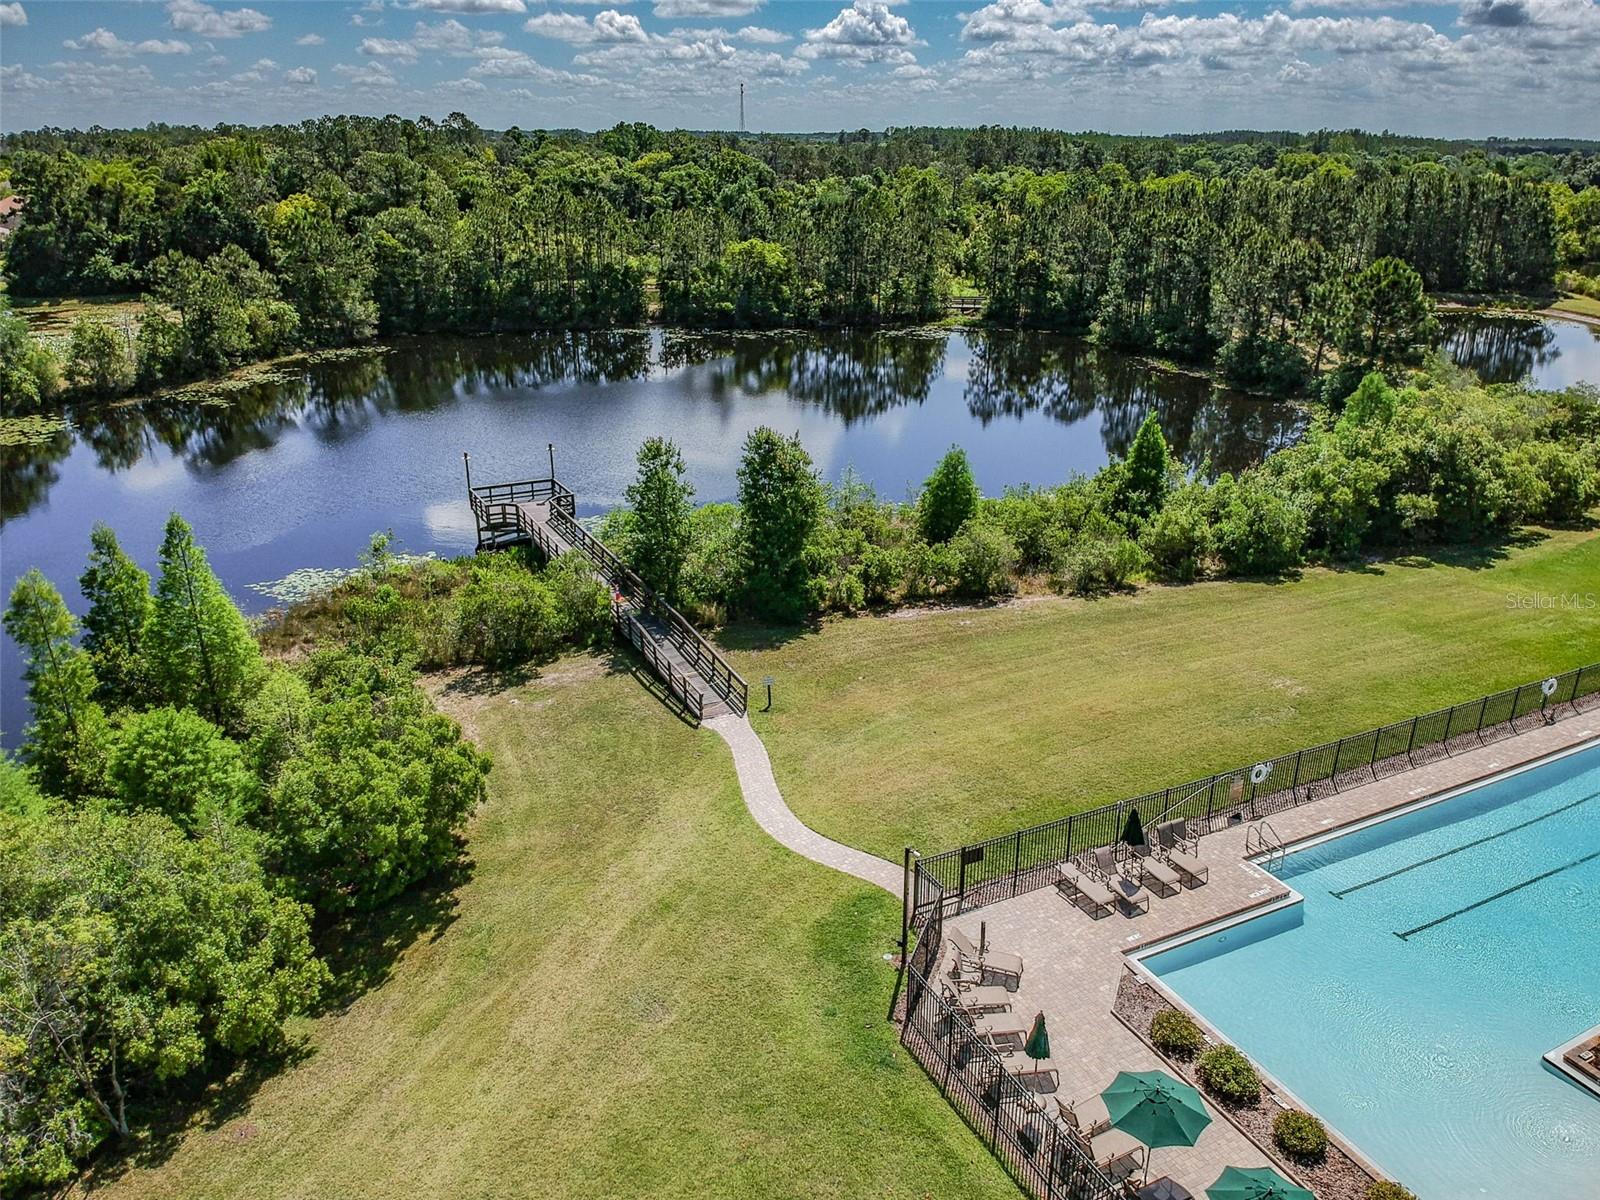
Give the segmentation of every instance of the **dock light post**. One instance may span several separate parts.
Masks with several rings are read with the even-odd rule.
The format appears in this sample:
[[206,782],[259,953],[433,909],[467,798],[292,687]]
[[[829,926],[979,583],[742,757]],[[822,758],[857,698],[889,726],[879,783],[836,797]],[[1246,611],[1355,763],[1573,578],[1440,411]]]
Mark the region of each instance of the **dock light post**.
[[762,711],[767,712],[771,711],[773,701],[772,698],[772,689],[775,681],[773,676],[763,676],[762,682],[766,690],[766,704]]
[[469,493],[471,492],[470,453],[463,451],[463,459],[466,477],[466,483]]
[[553,482],[556,476],[554,461],[554,449],[553,442],[549,442],[547,446],[549,457],[550,477]]

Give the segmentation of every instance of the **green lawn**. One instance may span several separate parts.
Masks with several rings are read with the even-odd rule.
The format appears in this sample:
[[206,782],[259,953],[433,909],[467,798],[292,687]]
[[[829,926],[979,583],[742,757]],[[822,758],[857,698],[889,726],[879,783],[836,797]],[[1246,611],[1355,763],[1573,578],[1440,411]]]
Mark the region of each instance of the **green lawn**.
[[[1288,583],[1212,583],[1088,601],[1043,597],[1000,608],[841,619],[773,648],[733,655],[747,678],[777,677],[775,712],[755,715],[786,798],[801,818],[823,833],[897,860],[905,843],[929,853],[1325,740],[1600,659],[1600,609],[1518,608],[1507,598],[1600,592],[1600,535],[1558,531],[1488,567],[1387,563],[1361,571],[1314,570]],[[735,645],[757,639],[734,631]]]
[[898,904],[888,896],[783,851],[747,818],[724,743],[678,722],[628,674],[604,674],[596,659],[559,662],[543,679],[491,697],[450,700],[495,757],[490,802],[471,828],[472,877],[459,890],[453,923],[415,938],[387,978],[338,1013],[304,1025],[309,1055],[212,1119],[201,1113],[169,1151],[103,1185],[108,1197],[311,1198],[704,1196],[1016,1198],[1016,1188],[898,1046],[884,1017],[894,976],[881,958],[898,936]]
[[1575,293],[1567,293],[1551,306],[1552,311],[1563,312],[1600,319],[1600,300]]

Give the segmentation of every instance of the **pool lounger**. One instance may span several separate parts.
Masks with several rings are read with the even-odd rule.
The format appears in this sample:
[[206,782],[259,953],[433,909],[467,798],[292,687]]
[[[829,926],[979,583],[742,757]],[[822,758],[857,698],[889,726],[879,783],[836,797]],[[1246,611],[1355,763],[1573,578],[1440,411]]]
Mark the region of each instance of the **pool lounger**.
[[1149,913],[1151,896],[1142,886],[1121,873],[1115,861],[1113,847],[1102,847],[1094,850],[1094,861],[1096,868],[1112,891],[1118,905],[1123,908],[1125,915],[1130,917],[1140,912]]
[[1014,1039],[1019,1042],[1026,1038],[1030,1030],[1030,1025],[1017,1015],[1009,1012],[975,1017],[972,1021],[974,1031],[980,1040],[993,1044],[997,1041]]
[[1023,959],[1018,955],[990,950],[981,952],[962,931],[952,926],[946,929],[948,939],[954,947],[960,960],[967,964],[979,966],[983,973],[991,973],[1020,980],[1023,970]]
[[1078,869],[1075,864],[1067,863],[1058,867],[1057,888],[1068,901],[1077,907],[1084,908],[1093,918],[1110,915],[1115,906],[1116,898],[1110,890]]

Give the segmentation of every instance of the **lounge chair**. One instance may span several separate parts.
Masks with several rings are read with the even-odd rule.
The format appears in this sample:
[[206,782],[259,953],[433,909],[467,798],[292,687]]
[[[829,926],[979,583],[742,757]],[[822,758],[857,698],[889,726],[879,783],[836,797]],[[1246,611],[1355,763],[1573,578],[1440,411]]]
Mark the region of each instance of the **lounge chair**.
[[1096,1094],[1074,1103],[1057,1102],[1057,1110],[1067,1124],[1085,1138],[1089,1138],[1110,1128],[1110,1117],[1103,1100]]
[[1110,915],[1116,903],[1115,897],[1109,889],[1081,869],[1074,863],[1069,861],[1058,868],[1057,888],[1069,902],[1087,912],[1096,919],[1100,916]]
[[1176,895],[1180,889],[1180,874],[1174,866],[1157,858],[1148,844],[1140,844],[1132,847],[1132,856],[1138,862],[1139,882],[1150,881],[1155,890],[1164,895]]
[[991,985],[969,987],[965,989],[944,988],[944,998],[949,1006],[968,1015],[973,1015],[991,1011],[1005,1011],[1011,1008],[1011,993],[1002,987]]
[[1008,1012],[976,1016],[971,1022],[974,1031],[980,1040],[993,1044],[998,1041],[1016,1040],[1019,1044],[1026,1039],[1030,1031],[1031,1023],[1017,1015]]
[[1116,901],[1130,917],[1139,912],[1148,913],[1150,905],[1150,894],[1135,881],[1126,877],[1117,865],[1112,847],[1102,847],[1094,851],[1094,861],[1098,872],[1113,893]]
[[1157,825],[1157,847],[1187,886],[1192,889],[1208,881],[1209,867],[1195,856],[1196,844],[1185,836],[1186,821],[1177,820]]
[[958,958],[965,966],[976,966],[981,974],[994,974],[1020,982],[1024,967],[1022,958],[1017,955],[991,950],[981,951],[963,932],[951,925],[946,930],[947,937],[956,950]]
[[1090,1152],[1098,1166],[1109,1172],[1117,1166],[1129,1163],[1136,1164],[1146,1147],[1130,1135],[1118,1129],[1107,1129],[1089,1138]]

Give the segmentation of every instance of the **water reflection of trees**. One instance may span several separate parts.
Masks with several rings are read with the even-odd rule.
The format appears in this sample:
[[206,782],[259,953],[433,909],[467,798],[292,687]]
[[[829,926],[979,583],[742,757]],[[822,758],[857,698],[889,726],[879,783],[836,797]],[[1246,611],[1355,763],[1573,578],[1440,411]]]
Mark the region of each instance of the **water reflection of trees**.
[[1125,456],[1144,417],[1155,410],[1171,448],[1191,469],[1209,462],[1214,471],[1239,469],[1297,438],[1305,420],[1302,412],[1294,406],[1234,395],[1214,388],[1208,380],[1154,371],[1134,358],[1099,351],[1080,339],[1030,333],[992,332],[971,335],[972,355],[967,374],[966,398],[969,411],[982,423],[1037,411],[1065,423],[1075,423],[1099,412],[1102,441],[1109,455]]
[[923,404],[943,370],[948,335],[924,331],[890,333],[836,333],[815,335],[669,334],[663,339],[662,365],[668,369],[694,366],[710,368],[703,384],[715,398],[778,392],[816,404],[848,425],[869,416],[878,415],[905,404]]
[[[304,427],[322,442],[338,442],[360,433],[382,417],[394,413],[431,411],[472,395],[499,390],[532,389],[568,383],[594,384],[641,377],[651,369],[651,337],[647,330],[623,330],[472,339],[422,339],[399,343],[386,352],[343,357],[315,363],[286,379],[281,371],[255,382],[152,398],[143,402],[83,409],[73,414],[77,440],[91,449],[101,470],[127,470],[151,454],[165,449],[196,471],[218,470],[251,451],[273,447],[286,433]],[[4,517],[21,516],[43,501],[59,475],[55,465],[71,451],[73,435],[64,430],[45,444],[6,448],[0,468]]]
[[1555,331],[1543,322],[1513,317],[1496,317],[1477,314],[1451,315],[1443,321],[1439,345],[1455,363],[1474,372],[1484,381],[1490,383],[1515,383],[1559,357]]

